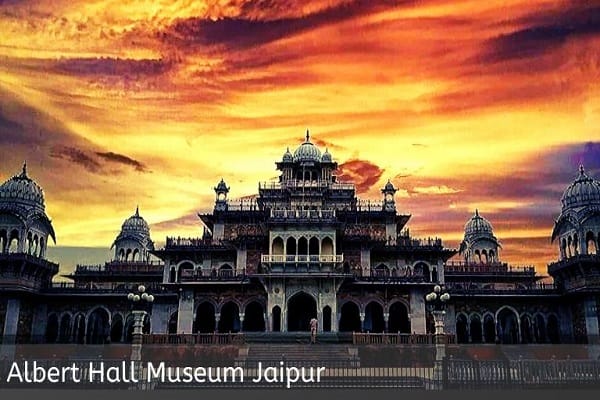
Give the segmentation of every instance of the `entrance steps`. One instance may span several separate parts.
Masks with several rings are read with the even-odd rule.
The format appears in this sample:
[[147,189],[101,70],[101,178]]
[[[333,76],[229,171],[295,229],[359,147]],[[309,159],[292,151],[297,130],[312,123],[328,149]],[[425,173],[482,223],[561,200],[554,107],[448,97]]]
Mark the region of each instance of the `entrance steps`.
[[353,346],[341,344],[325,344],[321,343],[313,344],[307,343],[289,344],[285,343],[269,344],[260,344],[250,343],[240,349],[236,361],[236,366],[249,367],[256,367],[260,361],[264,366],[279,366],[281,361],[284,361],[287,366],[319,366],[331,368],[337,367],[342,368],[356,368],[360,367],[360,360],[358,354],[358,350]]

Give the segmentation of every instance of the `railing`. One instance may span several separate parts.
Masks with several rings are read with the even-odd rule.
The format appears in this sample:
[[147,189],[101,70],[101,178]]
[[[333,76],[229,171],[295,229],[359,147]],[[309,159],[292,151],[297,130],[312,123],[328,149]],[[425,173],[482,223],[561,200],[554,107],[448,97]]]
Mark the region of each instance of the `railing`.
[[255,198],[250,199],[233,199],[227,201],[227,211],[260,211],[260,208]]
[[517,286],[506,286],[496,287],[491,284],[482,287],[476,284],[470,283],[449,283],[447,282],[445,286],[453,295],[472,295],[476,294],[481,295],[538,295],[536,294],[545,295],[550,294],[554,292],[558,292],[558,288],[556,285],[549,283],[539,283],[526,286],[521,285]]
[[[432,248],[439,249],[443,247],[442,239],[436,237],[434,238],[414,238],[403,236],[398,236],[395,244],[397,247],[416,248]],[[389,244],[394,244],[393,242]]]
[[589,262],[600,263],[600,254],[577,254],[579,255],[572,256],[556,262],[548,264],[548,273],[552,273],[561,269],[566,266],[568,266],[574,263],[581,262]]
[[263,263],[340,263],[344,261],[343,254],[337,255],[276,255],[268,254],[266,255],[262,255],[261,258]]
[[444,269],[445,274],[471,274],[469,273],[492,275],[529,275],[533,276],[536,274],[535,267],[531,266],[524,266],[520,267],[514,266],[510,266],[506,263],[468,263],[460,261],[450,261],[445,264]]
[[352,336],[352,341],[354,345],[392,344],[390,345],[401,344],[413,344],[417,345],[428,344],[452,344],[456,343],[455,335],[412,334],[404,334],[400,333],[396,334],[392,333],[364,333],[354,332]]
[[45,268],[58,271],[59,266],[55,263],[47,260],[43,258],[32,255],[25,253],[0,253],[0,262],[8,260],[17,261],[24,261],[44,266]]
[[297,209],[271,209],[270,217],[274,219],[288,219],[316,220],[325,219],[334,219],[336,215],[334,209],[303,210]]
[[363,211],[367,212],[370,211],[382,211],[383,209],[383,202],[379,200],[358,200],[356,204],[356,210],[360,212]]
[[174,344],[197,345],[216,345],[239,344],[245,344],[245,336],[241,333],[198,333],[196,334],[147,334],[143,335],[143,344],[159,345],[162,344]]
[[322,188],[328,188],[334,190],[354,190],[356,186],[352,183],[344,182],[333,182],[326,180],[287,180],[281,183],[279,182],[259,182],[259,190],[281,190],[285,188],[308,188],[306,189],[315,188],[319,189]]
[[229,248],[227,244],[221,241],[214,241],[210,238],[192,238],[170,237],[166,237],[165,249],[181,249],[192,248],[215,249],[222,249]]
[[[128,293],[137,288],[140,283],[128,283],[126,284],[112,283],[108,285],[90,284],[76,284],[73,282],[52,282],[51,286],[46,289],[49,293],[87,293],[91,294],[98,293],[96,294],[117,293]],[[150,292],[154,294],[167,291],[160,283],[152,283],[150,284],[145,284],[146,289]]]
[[161,261],[136,262],[130,261],[112,261],[102,265],[77,265],[75,271],[76,274],[89,274],[100,273],[110,275],[122,275],[135,273],[136,274],[162,274],[162,269],[165,263]]

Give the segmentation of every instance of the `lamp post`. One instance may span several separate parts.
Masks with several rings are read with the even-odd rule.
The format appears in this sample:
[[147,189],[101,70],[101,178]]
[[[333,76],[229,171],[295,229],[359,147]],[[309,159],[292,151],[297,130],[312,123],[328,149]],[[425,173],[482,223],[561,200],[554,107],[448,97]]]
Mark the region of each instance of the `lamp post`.
[[442,368],[442,363],[445,357],[445,348],[444,323],[445,311],[447,304],[450,299],[450,295],[441,285],[435,285],[432,292],[426,295],[425,298],[427,305],[433,316],[435,329],[434,335],[434,339],[436,354],[434,368],[434,384],[433,389],[437,389],[441,388],[442,377],[443,373]]
[[132,292],[127,295],[127,298],[130,302],[132,310],[133,318],[132,350],[131,355],[131,361],[141,361],[141,353],[143,329],[144,320],[146,316],[151,310],[152,304],[154,301],[154,296],[146,292],[145,286],[139,285],[136,292]]

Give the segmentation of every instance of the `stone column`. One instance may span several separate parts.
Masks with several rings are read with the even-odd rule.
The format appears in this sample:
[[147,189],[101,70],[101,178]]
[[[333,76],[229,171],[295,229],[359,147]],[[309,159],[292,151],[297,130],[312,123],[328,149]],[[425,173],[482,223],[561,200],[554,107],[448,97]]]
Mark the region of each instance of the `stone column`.
[[131,361],[141,361],[141,354],[143,334],[143,325],[144,319],[146,315],[146,311],[140,310],[132,310],[133,318],[133,325],[131,357]]
[[422,289],[415,288],[410,291],[410,320],[412,333],[413,332],[417,334],[426,334],[426,311],[424,294]]
[[586,327],[588,343],[589,344],[597,345],[600,344],[600,336],[598,320],[598,311],[596,301],[594,297],[587,297],[584,302],[584,308]]
[[246,249],[237,249],[236,269],[235,274],[241,274],[246,272],[247,258],[247,253]]
[[383,313],[384,323],[385,324],[384,327],[385,331],[383,332],[388,333],[389,331],[389,312],[385,312]]
[[370,252],[370,249],[361,249],[361,261],[362,275],[365,276],[371,276]]
[[32,328],[31,332],[32,338],[31,338],[33,343],[41,343],[45,342],[45,336],[47,324],[47,304],[38,304],[34,306],[32,324]]
[[171,314],[170,305],[166,304],[154,304],[152,309],[151,320],[151,333],[157,333],[161,334],[164,333],[168,333],[168,325],[170,318]]
[[364,312],[360,312],[359,315],[361,326],[361,332],[364,332],[364,328],[365,314]]
[[21,304],[20,299],[8,299],[3,334],[3,339],[0,352],[0,358],[14,359],[16,337],[18,330],[18,325],[19,321]]
[[240,329],[239,332],[242,332],[243,330],[243,325],[244,321],[245,313],[241,312],[239,314],[240,325]]
[[220,319],[220,313],[215,313],[215,323],[214,332],[218,332],[218,328]]
[[185,289],[180,291],[178,311],[178,327],[177,332],[181,334],[188,334],[192,333],[194,310],[194,300],[193,291],[189,289]]

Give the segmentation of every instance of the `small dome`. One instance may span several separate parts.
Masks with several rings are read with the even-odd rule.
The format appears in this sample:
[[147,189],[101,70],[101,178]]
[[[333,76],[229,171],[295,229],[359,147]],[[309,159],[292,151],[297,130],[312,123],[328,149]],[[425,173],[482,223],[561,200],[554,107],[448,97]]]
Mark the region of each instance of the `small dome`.
[[43,211],[45,208],[44,196],[43,191],[39,185],[33,180],[27,176],[26,164],[24,164],[21,174],[14,176],[5,182],[0,187],[0,202],[8,202],[23,203],[27,205],[39,208]]
[[384,187],[383,191],[388,192],[395,192],[396,190],[396,189],[389,179],[388,181]]
[[293,162],[321,162],[321,152],[314,144],[310,142],[310,137],[307,129],[306,137],[306,141],[295,150],[293,157]]
[[139,208],[136,208],[136,211],[134,215],[125,220],[123,224],[121,229],[122,233],[129,232],[127,233],[133,232],[138,233],[149,234],[149,226],[145,220],[139,214]]
[[493,236],[493,229],[491,224],[488,220],[484,218],[479,215],[478,210],[476,210],[475,214],[465,225],[465,237],[480,236],[484,235],[487,236]]
[[293,157],[288,147],[286,151],[283,156],[282,161],[287,163],[288,162],[293,162]]
[[328,149],[326,149],[326,150],[323,154],[321,160],[321,162],[326,163],[331,163],[332,161],[332,157],[330,153],[329,154]]
[[588,206],[593,204],[600,205],[600,182],[590,177],[586,174],[583,166],[579,166],[579,174],[575,181],[570,184],[564,192],[561,201],[563,209],[583,207]]

